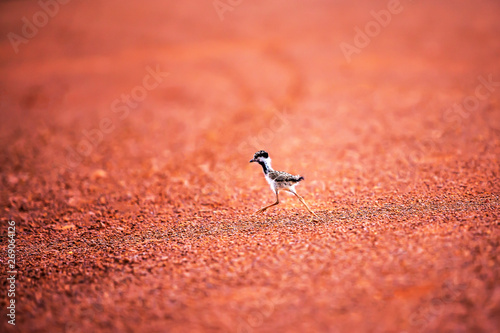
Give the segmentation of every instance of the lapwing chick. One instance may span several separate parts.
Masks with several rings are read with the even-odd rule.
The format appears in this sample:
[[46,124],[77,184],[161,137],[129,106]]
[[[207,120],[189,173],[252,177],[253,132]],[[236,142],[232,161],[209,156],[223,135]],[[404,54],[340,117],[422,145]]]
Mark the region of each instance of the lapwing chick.
[[279,191],[284,190],[293,193],[312,215],[319,218],[309,207],[302,197],[296,192],[295,188],[304,177],[297,175],[293,175],[286,172],[273,170],[271,166],[271,159],[266,151],[260,150],[254,154],[254,158],[250,160],[250,163],[255,162],[259,163],[262,167],[266,179],[276,196],[276,202],[260,209],[255,212],[255,214],[262,213],[271,207],[279,204]]

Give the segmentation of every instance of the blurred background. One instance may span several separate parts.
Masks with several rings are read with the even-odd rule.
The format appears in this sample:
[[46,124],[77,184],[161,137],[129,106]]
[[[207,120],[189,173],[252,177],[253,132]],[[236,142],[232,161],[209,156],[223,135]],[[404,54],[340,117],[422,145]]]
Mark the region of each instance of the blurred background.
[[[260,148],[269,151],[276,169],[303,175],[306,179],[297,190],[316,211],[329,216],[337,228],[348,228],[339,217],[370,209],[378,199],[381,206],[417,201],[478,199],[499,203],[488,196],[499,193],[498,170],[500,151],[500,2],[494,0],[466,1],[401,0],[352,2],[337,0],[291,1],[208,0],[204,1],[38,1],[0,1],[0,158],[2,219],[13,218],[18,222],[20,244],[39,244],[42,249],[55,234],[82,232],[119,235],[157,228],[168,230],[189,224],[183,232],[219,232],[219,223],[239,227],[239,221],[258,226],[246,216],[274,199],[257,165],[247,163]],[[316,284],[317,277],[330,267],[324,259],[320,270],[296,264],[302,282],[279,280],[290,264],[269,263],[269,276],[283,284],[270,287],[266,295],[275,300],[272,317],[278,324],[266,328],[286,328],[292,317],[303,331],[328,327],[331,299],[345,300],[335,311],[357,330],[359,318],[366,318],[364,329],[370,330],[381,316],[386,320],[385,330],[405,330],[414,311],[420,294],[432,293],[442,276],[408,292],[394,293],[393,286],[400,282],[406,286],[439,273],[447,262],[453,262],[458,276],[470,277],[461,268],[468,255],[447,261],[452,252],[438,241],[433,249],[408,259],[408,270],[397,264],[387,271],[402,270],[399,276],[379,274],[387,258],[409,243],[391,243],[392,228],[384,244],[376,260],[354,256],[351,245],[340,251],[324,284]],[[150,298],[162,304],[158,313],[136,314],[136,299],[149,284],[140,279],[134,292],[115,293],[94,266],[99,281],[111,295],[102,316],[112,313],[100,324],[124,322],[142,329],[172,309],[174,323],[192,323],[191,328],[236,327],[231,316],[198,317],[199,312],[230,313],[253,297],[264,294],[253,289],[228,291],[230,302],[211,293],[211,287],[201,288],[208,296],[164,285]],[[27,273],[23,282],[25,325],[43,331],[60,314],[70,310],[76,324],[83,322],[82,301],[70,297],[72,284],[42,305],[41,296],[63,287],[58,276],[46,277],[47,287]],[[283,203],[267,216],[288,218],[305,212],[297,201],[285,197]],[[494,277],[487,288],[477,283],[469,303],[486,304],[484,294],[494,294]],[[173,275],[170,281],[159,271],[160,283],[187,283],[204,274],[194,270],[189,277]],[[434,219],[414,213],[411,219],[427,222]],[[395,220],[378,214],[385,221],[376,227],[392,225]],[[116,304],[127,304],[129,312],[114,311]],[[465,309],[480,319],[484,309]],[[102,293],[93,289],[85,291],[100,300]],[[431,266],[435,252],[443,256],[435,266]],[[366,223],[366,214],[348,223]],[[385,313],[380,305],[381,298],[392,312]],[[326,241],[320,247],[334,257]],[[342,278],[335,274],[353,266]],[[163,256],[174,256],[177,250],[172,248]],[[165,305],[167,297],[180,302]],[[26,246],[25,257],[34,255]],[[61,262],[73,262],[68,254]],[[374,265],[362,273],[362,265]],[[405,255],[415,253],[410,245]],[[163,251],[155,249],[150,258]],[[222,238],[211,244],[224,244]]]
[[[498,83],[481,99],[470,101],[470,110],[451,108],[468,96],[474,96],[476,87],[482,84],[479,78],[499,80],[499,67],[496,55],[500,46],[498,16],[500,12],[497,1],[438,3],[427,1],[366,1],[352,5],[346,1],[280,2],[282,1],[207,1],[198,3],[152,2],[137,4],[109,1],[103,2],[5,1],[0,4],[2,37],[0,55],[2,78],[0,84],[2,125],[1,134],[4,167],[34,172],[85,174],[91,169],[104,169],[120,178],[131,172],[169,170],[168,175],[204,187],[204,179],[217,188],[241,194],[227,178],[246,180],[258,171],[245,164],[256,150],[267,149],[275,159],[275,167],[303,173],[321,184],[321,190],[337,187],[340,178],[354,187],[353,176],[372,189],[377,185],[377,178],[391,176],[406,190],[413,164],[429,158],[474,150],[463,142],[473,138],[498,140]],[[449,148],[440,147],[447,141],[454,142]],[[249,182],[244,190],[253,188],[254,182]]]

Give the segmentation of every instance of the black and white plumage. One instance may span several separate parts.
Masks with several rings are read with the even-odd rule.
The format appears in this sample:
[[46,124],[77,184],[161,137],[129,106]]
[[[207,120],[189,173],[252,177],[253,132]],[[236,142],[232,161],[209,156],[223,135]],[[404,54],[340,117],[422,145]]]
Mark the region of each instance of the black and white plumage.
[[283,171],[277,171],[272,169],[271,164],[271,159],[266,151],[261,150],[254,154],[254,158],[249,162],[257,162],[262,166],[265,177],[271,188],[274,191],[288,188],[293,189],[300,181],[304,180],[304,177],[297,175],[293,175]]
[[317,216],[309,207],[305,202],[301,196],[296,193],[295,186],[299,184],[300,181],[304,180],[304,177],[297,175],[293,175],[283,171],[277,171],[272,169],[271,164],[271,159],[266,151],[261,150],[255,153],[253,158],[249,163],[256,162],[262,166],[265,177],[271,188],[276,195],[276,202],[268,206],[259,209],[256,213],[260,213],[275,205],[279,204],[279,191],[284,190],[288,191],[294,194],[305,206],[310,213],[317,217]]

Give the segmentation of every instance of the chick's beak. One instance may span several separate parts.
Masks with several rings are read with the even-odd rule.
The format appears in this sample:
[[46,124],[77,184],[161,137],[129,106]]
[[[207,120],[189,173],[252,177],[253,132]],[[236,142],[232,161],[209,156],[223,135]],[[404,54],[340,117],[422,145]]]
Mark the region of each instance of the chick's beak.
[[256,162],[258,161],[254,159],[251,159],[249,162],[249,163]]

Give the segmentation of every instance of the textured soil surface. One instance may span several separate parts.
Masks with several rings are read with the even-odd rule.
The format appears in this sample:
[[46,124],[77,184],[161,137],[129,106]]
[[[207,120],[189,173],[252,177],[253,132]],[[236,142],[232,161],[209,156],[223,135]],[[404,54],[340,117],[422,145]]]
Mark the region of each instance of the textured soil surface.
[[[500,325],[500,38],[499,1],[329,1],[153,1],[149,2],[90,1],[72,1],[43,9],[37,1],[4,1],[0,3],[0,110],[1,332],[498,332]],[[275,168],[306,177],[297,190],[322,219],[314,221],[296,198],[284,193],[280,205],[256,216],[251,213],[275,199],[258,166],[248,162],[260,148],[269,151]],[[8,240],[15,239],[15,297],[8,296]],[[15,299],[15,327],[8,323],[6,306]],[[9,237],[8,222],[15,223],[15,235]]]

